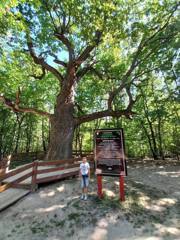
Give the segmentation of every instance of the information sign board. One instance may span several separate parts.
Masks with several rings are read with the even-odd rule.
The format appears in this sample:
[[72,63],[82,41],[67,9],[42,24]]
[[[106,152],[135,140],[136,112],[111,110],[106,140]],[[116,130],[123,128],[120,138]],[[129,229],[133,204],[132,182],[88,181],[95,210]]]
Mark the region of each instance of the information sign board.
[[96,172],[97,174],[113,176],[117,175],[121,175],[126,176],[127,174],[125,155],[124,140],[123,129],[99,129],[95,130],[95,154],[96,168]]

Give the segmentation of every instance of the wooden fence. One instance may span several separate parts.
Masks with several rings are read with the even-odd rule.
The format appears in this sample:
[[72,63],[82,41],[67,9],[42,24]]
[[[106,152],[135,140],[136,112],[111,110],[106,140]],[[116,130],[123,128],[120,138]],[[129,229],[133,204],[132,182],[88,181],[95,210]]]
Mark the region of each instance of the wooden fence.
[[[81,161],[81,158],[75,158],[73,159],[64,160],[50,161],[35,161],[32,163],[27,164],[10,171],[6,172],[3,171],[0,175],[0,192],[2,192],[9,188],[22,188],[29,189],[34,192],[37,188],[38,184],[43,183],[45,183],[78,175],[79,171],[79,165]],[[88,160],[91,166],[91,170],[94,171],[94,162],[93,158],[89,158]],[[30,179],[28,183],[24,182],[24,181],[28,179]],[[48,175],[49,173],[53,173],[53,175],[49,176]],[[10,180],[7,179],[10,178],[14,177],[14,179]],[[43,173],[44,177],[41,177]],[[17,175],[20,174],[20,176]]]
[[[1,161],[0,159],[0,175],[2,171],[1,170],[3,164],[6,163],[6,162],[8,158],[8,167],[11,169],[13,169],[17,167],[21,166],[25,164],[30,163],[36,160],[44,160],[45,156],[46,156],[46,152],[40,151],[36,151],[38,152],[25,152],[21,153],[13,154],[9,156],[5,156]],[[73,158],[76,158],[86,156],[91,158],[92,156],[93,158],[93,151],[87,151],[81,150],[83,151],[78,150],[74,150],[73,153]]]

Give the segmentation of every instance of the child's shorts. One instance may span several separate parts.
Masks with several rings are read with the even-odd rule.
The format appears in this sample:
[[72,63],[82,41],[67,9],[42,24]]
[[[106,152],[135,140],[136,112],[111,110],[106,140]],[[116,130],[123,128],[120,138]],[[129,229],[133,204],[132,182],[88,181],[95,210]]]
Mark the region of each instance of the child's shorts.
[[89,180],[88,175],[82,175],[81,186],[81,188],[85,188],[88,187],[89,183]]

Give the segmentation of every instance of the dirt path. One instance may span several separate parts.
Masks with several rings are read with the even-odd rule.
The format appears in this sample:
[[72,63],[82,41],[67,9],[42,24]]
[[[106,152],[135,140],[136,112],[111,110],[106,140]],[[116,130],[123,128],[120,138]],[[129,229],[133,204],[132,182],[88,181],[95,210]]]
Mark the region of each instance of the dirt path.
[[101,202],[96,195],[96,183],[95,179],[91,179],[91,184],[89,198],[87,202],[79,200],[80,191],[78,179],[73,179],[62,182],[55,183],[40,189],[35,193],[29,195],[25,198],[0,214],[0,240],[83,240],[143,240],[180,240],[180,166],[165,167],[161,166],[137,167],[128,168],[129,175],[126,180],[126,200],[123,204],[118,202],[118,183],[115,178],[105,177],[103,182],[105,197]]

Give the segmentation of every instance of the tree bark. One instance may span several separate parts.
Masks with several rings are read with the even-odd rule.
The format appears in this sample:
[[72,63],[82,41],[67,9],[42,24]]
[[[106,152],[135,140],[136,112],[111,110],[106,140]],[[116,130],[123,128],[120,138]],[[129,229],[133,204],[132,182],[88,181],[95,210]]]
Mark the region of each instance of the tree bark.
[[56,160],[72,158],[72,148],[74,131],[75,127],[75,123],[73,115],[74,110],[74,106],[73,102],[69,102],[61,103],[59,97],[57,106],[55,110],[55,114],[50,118],[51,125],[50,136],[50,142],[47,155],[46,156],[46,160]]

